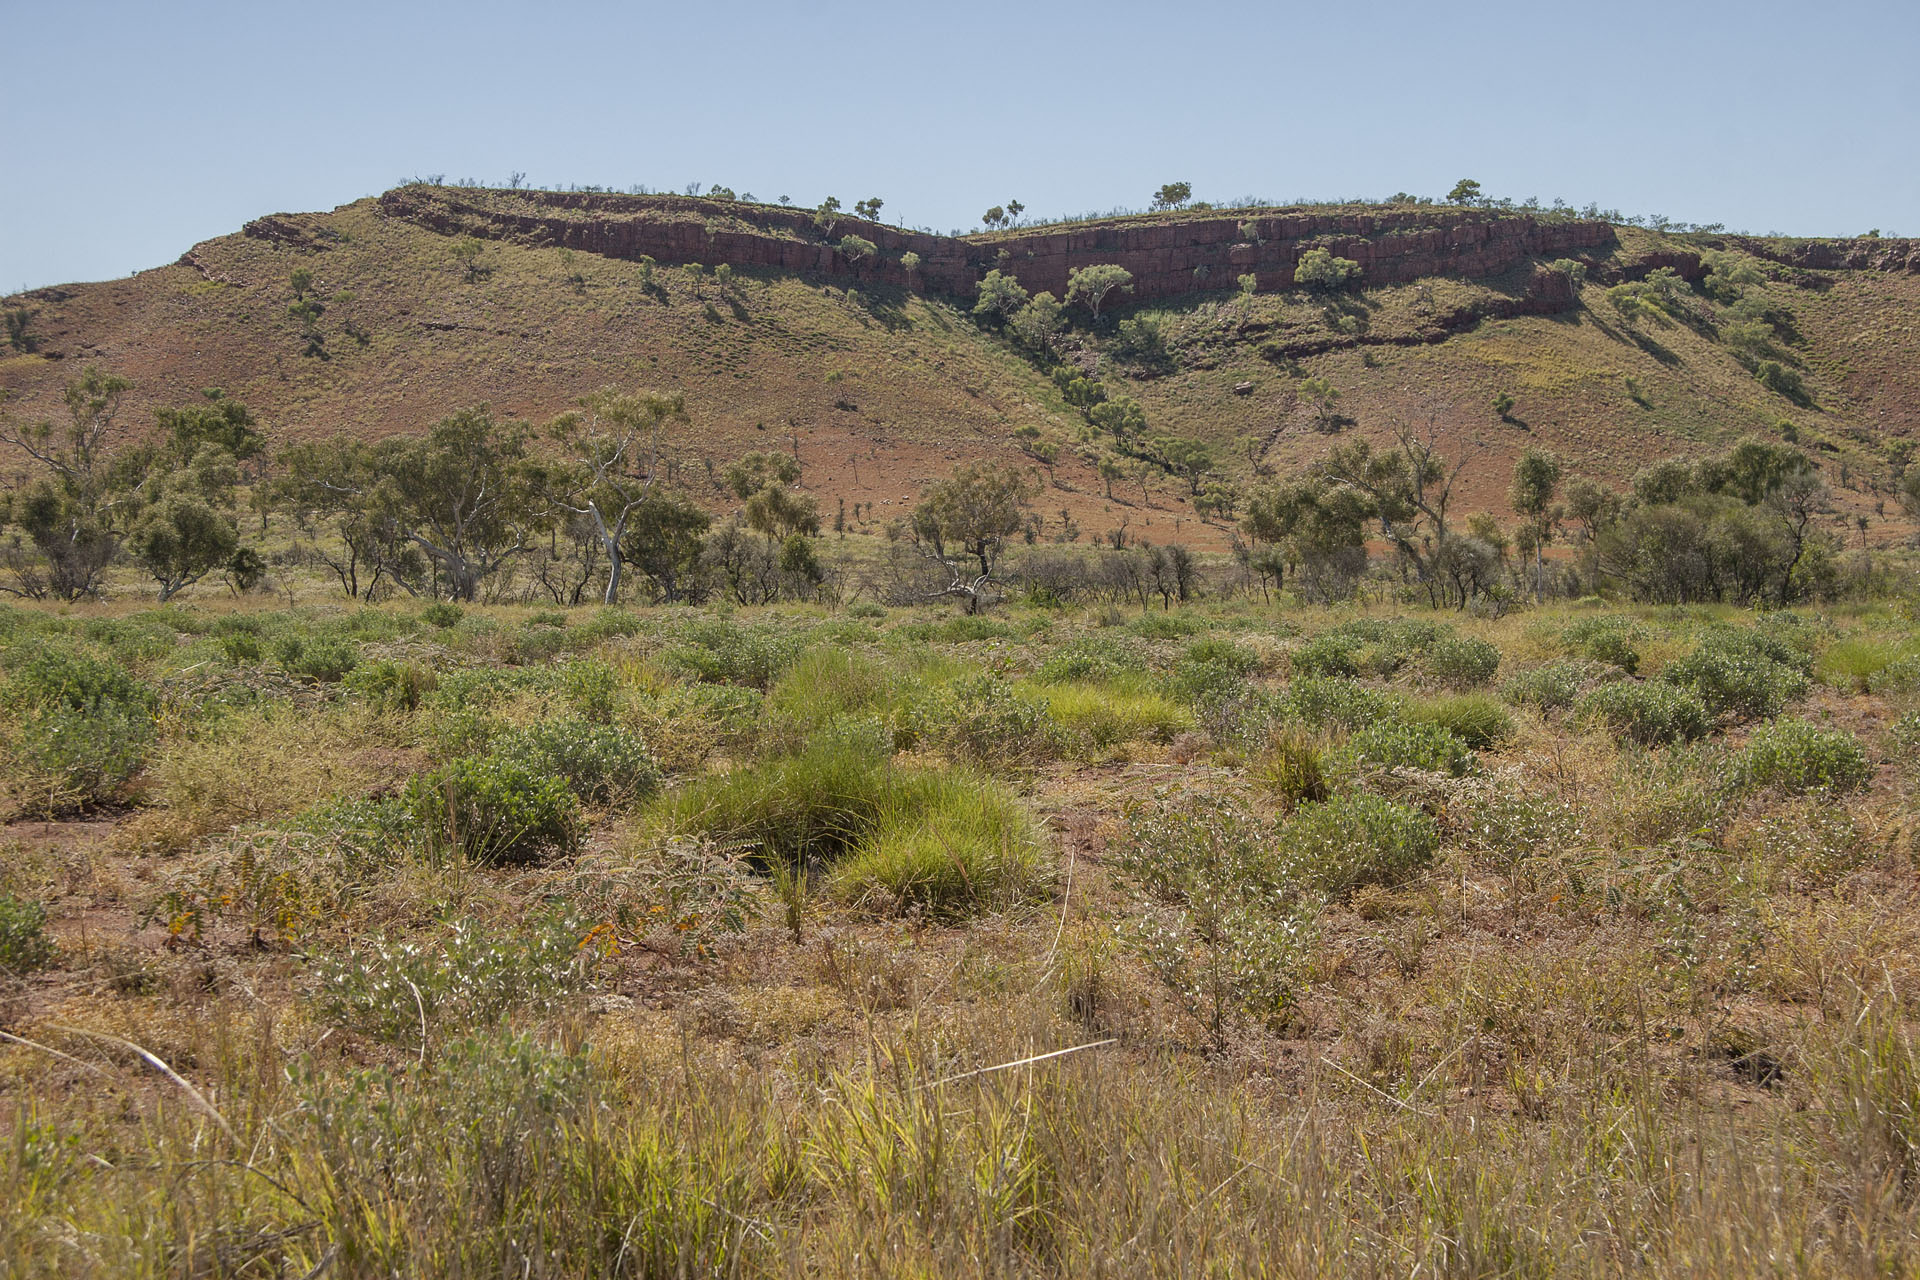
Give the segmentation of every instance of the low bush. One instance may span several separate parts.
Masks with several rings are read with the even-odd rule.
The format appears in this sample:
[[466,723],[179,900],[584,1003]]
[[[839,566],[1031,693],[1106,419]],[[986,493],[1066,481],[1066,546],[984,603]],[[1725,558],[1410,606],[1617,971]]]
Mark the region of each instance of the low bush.
[[57,642],[38,646],[14,667],[0,692],[15,722],[8,747],[15,769],[14,790],[29,809],[49,816],[110,801],[141,767],[155,737],[155,693],[114,662],[69,644]]
[[929,690],[901,712],[896,741],[902,746],[921,743],[933,746],[960,760],[980,763],[999,768],[1028,766],[1059,755],[1068,744],[1064,732],[1037,691],[1030,693],[989,676],[972,676]]
[[37,902],[18,899],[10,895],[0,895],[0,971],[18,975],[43,967],[51,962],[57,950],[55,943],[45,933],[46,912],[44,906]]
[[358,665],[348,673],[344,683],[351,693],[384,710],[410,712],[417,710],[438,685],[438,674],[430,667],[416,661],[382,659]]
[[1343,677],[1300,676],[1292,680],[1279,695],[1274,707],[1282,718],[1316,730],[1350,730],[1385,720],[1398,720],[1401,716],[1400,702],[1388,694]]
[[1358,655],[1358,645],[1354,638],[1337,632],[1331,632],[1314,637],[1292,650],[1289,656],[1291,672],[1296,676],[1353,677],[1361,674],[1362,668]]
[[1172,689],[1181,697],[1190,701],[1228,696],[1245,684],[1247,677],[1260,666],[1259,657],[1249,649],[1226,639],[1211,638],[1198,641],[1189,646],[1173,670]]
[[1435,725],[1446,731],[1474,750],[1483,750],[1498,746],[1512,737],[1515,726],[1511,715],[1497,698],[1485,693],[1474,692],[1437,697],[1415,702],[1408,707],[1407,714],[1413,722]]
[[1710,632],[1693,651],[1659,673],[1665,683],[1694,691],[1711,716],[1731,715],[1741,719],[1765,719],[1777,715],[1789,703],[1805,695],[1809,682],[1795,652],[1755,631],[1726,629]]
[[1362,764],[1383,768],[1409,768],[1461,776],[1472,766],[1474,757],[1466,744],[1436,723],[1384,721],[1365,726],[1354,733],[1349,742],[1349,749],[1356,760]]
[[1573,706],[1585,690],[1601,682],[1622,678],[1621,668],[1581,657],[1553,662],[1516,674],[1503,683],[1500,695],[1515,705],[1532,706],[1543,712],[1564,710]]
[[577,804],[562,778],[540,774],[523,762],[496,753],[453,760],[436,771],[413,778],[403,794],[407,810],[425,848],[432,856],[457,857],[481,866],[522,865],[549,855],[573,852],[582,837]]
[[1443,687],[1461,689],[1481,687],[1489,683],[1497,672],[1501,657],[1499,649],[1490,642],[1474,637],[1463,637],[1447,634],[1437,638],[1424,652],[1424,668],[1427,679]]
[[275,641],[275,656],[280,665],[291,674],[319,683],[327,684],[340,682],[358,664],[358,649],[352,642],[338,637],[286,635]]
[[623,805],[645,800],[658,790],[662,775],[643,738],[629,729],[580,719],[555,719],[500,734],[492,740],[491,751],[525,765],[537,773],[561,779],[577,799],[584,803]]
[[1744,786],[1798,793],[1818,789],[1845,791],[1861,789],[1871,777],[1872,767],[1858,738],[1844,730],[1822,728],[1799,718],[1780,718],[1757,728],[1737,757],[1736,775]]
[[1091,635],[1076,639],[1054,651],[1039,665],[1034,678],[1043,683],[1111,680],[1125,675],[1145,673],[1149,668],[1144,646],[1125,636]]
[[1337,796],[1323,803],[1302,806],[1282,822],[1277,835],[1282,882],[1334,897],[1366,884],[1391,885],[1402,881],[1427,865],[1439,848],[1439,831],[1432,818],[1420,810],[1365,792]]
[[806,644],[805,637],[762,625],[747,626],[723,619],[694,621],[676,629],[675,643],[664,652],[661,662],[668,668],[707,683],[728,683],[764,690],[794,661]]
[[581,944],[587,928],[564,916],[553,916],[511,929],[496,929],[458,920],[438,942],[370,937],[337,952],[320,952],[308,957],[312,1000],[320,1016],[332,1024],[390,1043],[414,1046],[435,1033],[494,1026],[515,1014],[545,1014],[570,990],[582,985],[594,954]]
[[1625,681],[1603,685],[1583,695],[1576,707],[1576,715],[1582,722],[1601,726],[1644,745],[1658,745],[1705,737],[1712,723],[1706,706],[1692,690],[1671,684]]
[[1575,653],[1596,662],[1612,665],[1630,674],[1637,672],[1641,655],[1638,647],[1643,635],[1642,629],[1629,618],[1616,615],[1601,615],[1582,618],[1568,624],[1561,634],[1562,641]]
[[437,601],[423,608],[420,616],[422,621],[437,629],[446,630],[453,628],[461,621],[464,615],[463,610],[456,604],[446,601]]
[[1115,926],[1119,941],[1141,960],[1182,1010],[1205,1030],[1216,1049],[1224,1047],[1234,1025],[1244,1019],[1278,1028],[1291,1017],[1304,990],[1317,925],[1317,902],[1282,883],[1266,830],[1250,815],[1224,797],[1192,796],[1143,808],[1131,815],[1128,841],[1109,857],[1122,885],[1139,903]]

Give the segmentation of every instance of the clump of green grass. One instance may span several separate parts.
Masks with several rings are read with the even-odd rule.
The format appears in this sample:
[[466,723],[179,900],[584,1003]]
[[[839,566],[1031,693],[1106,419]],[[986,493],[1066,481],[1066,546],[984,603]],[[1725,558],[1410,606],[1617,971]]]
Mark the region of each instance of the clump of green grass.
[[1133,674],[1144,674],[1148,669],[1147,655],[1140,644],[1128,637],[1096,634],[1077,638],[1053,651],[1036,670],[1034,678],[1043,683],[1110,680]]
[[1408,718],[1414,722],[1434,725],[1446,731],[1474,750],[1483,750],[1495,747],[1510,739],[1514,732],[1514,723],[1511,715],[1497,698],[1483,692],[1471,692],[1436,697],[1413,702],[1407,709]]
[[1130,741],[1166,742],[1196,723],[1190,712],[1136,679],[1097,683],[1081,681],[1040,686],[1037,693],[1055,723],[1081,751],[1100,752]]
[[832,887],[850,900],[890,908],[919,907],[942,916],[1004,905],[1032,892],[1040,882],[1039,845],[1019,804],[995,782],[965,771],[940,772],[899,768],[871,744],[830,735],[797,754],[781,756],[690,783],[658,804],[645,834],[650,838],[695,837],[751,850],[763,865],[827,870]]
[[6,746],[15,770],[14,784],[21,800],[31,809],[49,815],[90,807],[115,798],[144,762],[156,735],[154,691],[129,673],[120,663],[66,641],[38,645],[14,665],[0,693],[15,720]]

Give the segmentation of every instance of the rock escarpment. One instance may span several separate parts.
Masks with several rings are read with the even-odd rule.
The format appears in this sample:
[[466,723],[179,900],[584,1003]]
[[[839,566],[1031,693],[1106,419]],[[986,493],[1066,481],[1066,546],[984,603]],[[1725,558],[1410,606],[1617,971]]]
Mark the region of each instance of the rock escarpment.
[[[821,219],[809,210],[689,197],[536,192],[408,186],[381,196],[383,212],[436,231],[535,246],[565,247],[622,259],[777,269],[861,282],[883,283],[967,297],[989,269],[1007,270],[1029,290],[1064,296],[1071,271],[1097,263],[1116,263],[1133,273],[1135,301],[1238,287],[1238,278],[1251,273],[1262,291],[1291,287],[1300,255],[1317,247],[1358,262],[1367,283],[1399,283],[1439,274],[1483,278],[1505,276],[1531,260],[1611,251],[1615,229],[1603,222],[1506,212],[1419,208],[1380,210],[1259,210],[1122,218],[963,237],[911,232],[848,216]],[[848,235],[874,245],[872,254],[848,253]],[[1538,282],[1527,290],[1545,303],[1554,287]],[[262,226],[259,235],[285,236],[285,228]],[[912,272],[901,261],[909,252],[919,258]]]

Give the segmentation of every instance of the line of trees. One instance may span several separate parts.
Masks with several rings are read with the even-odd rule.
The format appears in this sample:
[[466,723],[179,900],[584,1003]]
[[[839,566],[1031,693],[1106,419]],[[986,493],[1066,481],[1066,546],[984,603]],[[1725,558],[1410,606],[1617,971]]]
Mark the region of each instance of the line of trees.
[[[27,475],[0,498],[0,590],[43,600],[97,595],[110,565],[130,562],[151,577],[162,601],[215,573],[242,591],[263,578],[267,562],[243,534],[243,495],[265,531],[271,515],[289,521],[299,560],[332,573],[346,596],[368,599],[395,592],[463,599],[501,598],[517,584],[561,603],[729,599],[742,604],[839,595],[850,585],[818,544],[823,520],[794,454],[753,451],[689,484],[670,435],[690,421],[682,396],[608,389],[587,396],[540,428],[474,406],[452,412],[421,434],[368,442],[344,435],[289,445],[268,469],[263,436],[246,406],[217,390],[157,413],[152,429],[136,432],[125,419],[126,380],[92,367],[65,388],[65,422],[0,423],[0,440],[27,463]],[[1236,533],[1237,563],[1247,585],[1322,601],[1347,598],[1370,572],[1383,571],[1434,608],[1611,589],[1642,601],[1791,604],[1835,590],[1839,542],[1824,526],[1830,497],[1814,463],[1791,445],[1748,439],[1701,461],[1666,460],[1643,471],[1624,494],[1568,473],[1553,454],[1531,447],[1515,462],[1508,494],[1518,526],[1458,511],[1459,480],[1482,452],[1475,444],[1447,458],[1437,445],[1437,409],[1398,425],[1384,445],[1352,437],[1302,472],[1248,494]],[[955,599],[974,612],[1029,575],[1005,568],[1010,549],[1039,541],[1037,472],[981,462],[929,487],[909,516],[891,525],[880,569],[855,585],[893,601]],[[1060,366],[1062,392],[1098,428],[1198,487],[1212,457],[1146,435],[1135,404]],[[1101,570],[1131,598],[1186,599],[1201,583],[1193,557],[1182,548],[1126,548],[1123,533],[1112,548],[1128,557]],[[1907,474],[1902,498],[1920,515],[1920,466]],[[728,493],[738,505],[718,523],[708,508],[715,493]],[[1051,465],[1049,442],[1027,438],[1028,455]],[[1066,561],[1054,556],[1052,595],[1061,595]],[[1387,548],[1385,562],[1370,560],[1369,543]]]

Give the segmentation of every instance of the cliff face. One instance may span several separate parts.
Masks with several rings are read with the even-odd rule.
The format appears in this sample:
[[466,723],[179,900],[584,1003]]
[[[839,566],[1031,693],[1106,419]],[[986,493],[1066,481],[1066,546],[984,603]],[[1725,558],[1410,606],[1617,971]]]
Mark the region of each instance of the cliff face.
[[1862,270],[1920,273],[1920,239],[1866,237],[1838,240],[1807,240],[1777,241],[1738,236],[1732,242],[1739,248],[1757,257],[1789,266],[1814,270]]
[[[1613,247],[1616,235],[1609,224],[1461,210],[1346,212],[1265,211],[1109,221],[960,238],[908,232],[844,216],[823,228],[809,211],[680,197],[496,191],[414,186],[387,192],[379,203],[385,213],[444,234],[474,236],[534,246],[561,246],[632,261],[647,255],[662,262],[769,268],[918,288],[966,297],[986,272],[999,266],[1030,290],[1064,296],[1070,271],[1097,263],[1116,263],[1134,274],[1134,300],[1236,288],[1239,276],[1252,273],[1263,291],[1290,287],[1300,254],[1315,246],[1359,262],[1367,283],[1398,283],[1436,275],[1499,277],[1535,257],[1575,256]],[[837,246],[850,234],[874,243],[878,252],[863,261],[853,260]],[[921,259],[910,275],[899,260],[910,251]],[[279,228],[257,224],[248,233],[274,237]]]

